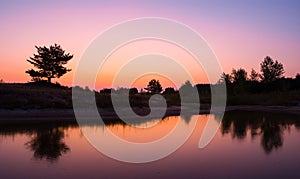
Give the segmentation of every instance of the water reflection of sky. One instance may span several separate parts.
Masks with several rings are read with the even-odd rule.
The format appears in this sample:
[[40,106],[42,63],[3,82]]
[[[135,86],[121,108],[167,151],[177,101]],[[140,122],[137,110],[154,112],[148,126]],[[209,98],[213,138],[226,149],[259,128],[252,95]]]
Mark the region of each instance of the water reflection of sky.
[[[204,149],[198,149],[199,140],[209,115],[192,116],[188,119],[172,116],[158,122],[154,120],[138,124],[140,127],[151,126],[150,128],[136,128],[119,122],[106,125],[114,134],[126,140],[137,142],[147,142],[155,140],[168,133],[180,119],[186,123],[181,128],[189,127],[190,121],[197,120],[197,127],[187,142],[173,154],[161,160],[145,164],[129,164],[113,160],[100,153],[89,144],[79,129],[75,124],[39,125],[0,125],[0,177],[57,177],[75,176],[80,177],[92,176],[111,177],[116,176],[123,177],[168,177],[175,176],[179,177],[194,176],[227,177],[256,177],[273,176],[280,177],[297,176],[300,157],[299,151],[300,147],[300,116],[290,114],[247,112],[230,112],[225,114],[221,127],[211,143]],[[100,130],[104,127],[85,126],[91,130]],[[158,123],[153,127],[152,123]]]

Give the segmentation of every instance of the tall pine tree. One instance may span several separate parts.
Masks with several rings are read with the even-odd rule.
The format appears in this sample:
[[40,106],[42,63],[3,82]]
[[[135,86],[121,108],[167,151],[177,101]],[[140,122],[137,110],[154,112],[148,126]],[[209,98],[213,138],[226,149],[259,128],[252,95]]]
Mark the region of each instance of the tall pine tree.
[[37,50],[37,54],[33,54],[35,55],[29,59],[27,59],[28,62],[34,66],[38,70],[30,69],[25,72],[27,73],[31,76],[33,81],[43,81],[45,77],[47,81],[47,82],[51,83],[51,79],[54,78],[59,78],[68,72],[72,69],[68,69],[62,65],[68,64],[66,63],[73,58],[73,55],[71,55],[63,50],[60,45],[54,44],[56,45],[51,45],[49,48],[45,46],[41,47],[35,46]]

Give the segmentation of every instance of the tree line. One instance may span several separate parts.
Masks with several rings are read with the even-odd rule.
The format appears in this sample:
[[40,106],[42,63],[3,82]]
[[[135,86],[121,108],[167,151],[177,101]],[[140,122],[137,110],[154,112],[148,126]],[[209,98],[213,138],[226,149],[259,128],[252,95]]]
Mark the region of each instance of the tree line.
[[232,72],[230,74],[222,73],[219,83],[226,83],[228,94],[251,93],[259,93],[277,91],[281,91],[300,90],[300,76],[299,72],[294,78],[286,78],[284,75],[285,71],[284,70],[283,64],[276,60],[274,61],[270,56],[266,56],[260,64],[260,73],[252,69],[249,75],[246,70],[242,68],[236,69],[232,69]]
[[[178,89],[181,90],[188,91],[195,87],[200,94],[210,94],[213,87],[221,83],[226,83],[228,94],[253,93],[259,93],[275,91],[279,91],[300,90],[300,74],[298,73],[295,78],[288,78],[284,77],[284,65],[276,60],[275,61],[267,55],[260,64],[260,73],[252,69],[248,76],[247,72],[244,68],[232,69],[232,73],[222,73],[218,84],[197,84],[193,86],[188,80]],[[60,45],[55,44],[48,47],[40,47],[36,46],[37,54],[35,54],[26,60],[37,69],[28,69],[26,72],[32,77],[32,81],[37,82],[44,82],[51,83],[51,78],[59,78],[71,70],[64,66],[74,57],[70,53],[66,53],[61,47]],[[148,93],[153,94],[162,93],[177,93],[178,91],[171,87],[163,88],[158,80],[152,79],[145,88],[141,89],[140,93]],[[137,88],[132,88],[128,89],[124,88],[118,89],[104,89],[100,90],[100,93],[108,93],[117,92],[121,93],[128,90],[130,94],[135,94],[139,93]]]

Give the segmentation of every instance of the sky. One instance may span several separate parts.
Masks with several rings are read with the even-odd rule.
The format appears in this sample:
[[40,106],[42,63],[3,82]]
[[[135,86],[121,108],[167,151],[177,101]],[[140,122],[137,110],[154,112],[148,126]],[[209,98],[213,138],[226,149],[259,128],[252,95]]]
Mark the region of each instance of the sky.
[[[273,0],[265,1],[258,0],[228,1],[209,1],[193,0],[177,1],[167,0],[163,1],[157,0],[148,1],[138,0],[126,1],[88,0],[58,1],[54,0],[48,1],[24,0],[1,0],[0,5],[0,78],[7,82],[23,83],[32,79],[24,72],[32,67],[26,60],[35,53],[35,45],[42,46],[48,46],[57,43],[67,52],[74,54],[74,58],[67,65],[70,69],[75,69],[77,64],[85,50],[96,37],[110,27],[116,24],[133,19],[145,17],[155,17],[171,19],[177,21],[190,27],[203,37],[217,56],[224,72],[230,73],[233,68],[245,68],[249,73],[252,67],[259,72],[259,65],[265,56],[270,56],[275,60],[280,61],[284,66],[286,77],[293,77],[300,72],[300,1],[277,1]],[[111,64],[105,69],[118,68],[122,63],[122,53],[127,52],[129,58],[132,49],[141,49],[148,53],[147,48],[151,48],[150,52],[168,50],[171,56],[181,58],[180,64],[185,62],[190,57],[182,52],[182,56],[178,57],[179,50],[170,50],[170,44],[154,44],[159,42],[148,41],[143,43],[138,43],[130,50],[130,46],[120,50]],[[113,77],[113,72],[103,70],[98,77],[96,88],[110,87]],[[172,86],[178,87],[185,79],[178,73],[178,80],[161,78],[163,87]],[[60,78],[52,80],[65,85],[72,86],[74,70]],[[198,74],[193,69],[189,69],[194,76],[197,83],[207,83],[207,78],[200,69]],[[127,85],[145,86],[152,74],[148,74],[145,78],[141,77]],[[124,76],[116,86],[125,86],[126,76]],[[188,68],[193,68],[193,64],[186,64]],[[154,48],[159,46],[163,48]]]

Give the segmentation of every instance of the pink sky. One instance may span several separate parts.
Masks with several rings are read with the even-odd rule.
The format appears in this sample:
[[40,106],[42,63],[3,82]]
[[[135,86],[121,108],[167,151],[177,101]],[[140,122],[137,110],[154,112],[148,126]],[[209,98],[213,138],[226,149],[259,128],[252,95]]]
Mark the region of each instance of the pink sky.
[[[300,38],[298,34],[300,27],[298,11],[294,9],[294,5],[276,3],[269,5],[257,2],[252,4],[246,3],[246,5],[239,3],[225,5],[220,2],[216,4],[196,1],[178,2],[167,1],[163,3],[156,1],[146,3],[142,1],[114,2],[89,1],[83,2],[75,1],[71,4],[67,2],[56,3],[27,1],[29,3],[10,1],[0,4],[0,21],[1,25],[0,34],[0,78],[7,82],[25,82],[30,81],[30,77],[24,72],[32,66],[25,61],[35,52],[34,45],[43,46],[58,43],[68,52],[74,54],[74,58],[67,66],[73,70],[81,55],[95,37],[106,29],[113,25],[130,19],[144,17],[160,17],[173,19],[189,26],[198,32],[209,44],[218,58],[224,71],[228,73],[234,68],[244,67],[248,72],[253,68],[259,72],[259,63],[268,55],[284,64],[286,77],[293,77],[299,72]],[[59,79],[52,80],[65,85],[72,85],[72,71]]]

